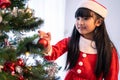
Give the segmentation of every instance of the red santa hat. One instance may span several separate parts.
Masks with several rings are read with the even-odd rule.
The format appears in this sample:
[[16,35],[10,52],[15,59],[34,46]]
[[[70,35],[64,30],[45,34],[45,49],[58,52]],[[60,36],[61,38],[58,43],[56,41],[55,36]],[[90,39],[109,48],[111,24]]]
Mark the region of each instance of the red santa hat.
[[94,0],[88,0],[84,2],[80,5],[80,8],[87,8],[95,12],[100,15],[104,18],[105,18],[107,14],[107,10],[106,7],[105,7],[101,4],[97,2]]

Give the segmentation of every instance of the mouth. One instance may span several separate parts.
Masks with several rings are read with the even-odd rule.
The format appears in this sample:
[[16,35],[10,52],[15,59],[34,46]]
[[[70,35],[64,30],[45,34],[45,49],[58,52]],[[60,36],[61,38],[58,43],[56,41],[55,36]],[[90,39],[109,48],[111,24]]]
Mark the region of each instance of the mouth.
[[86,29],[86,27],[78,27],[78,29],[82,29],[80,30],[85,29]]

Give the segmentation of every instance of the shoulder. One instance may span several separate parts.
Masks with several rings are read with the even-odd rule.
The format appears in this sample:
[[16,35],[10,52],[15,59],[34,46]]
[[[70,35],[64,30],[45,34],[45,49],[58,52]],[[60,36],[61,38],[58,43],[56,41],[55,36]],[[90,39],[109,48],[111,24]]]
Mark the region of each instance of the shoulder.
[[111,41],[110,43],[111,51],[113,51],[117,52],[117,50],[115,46]]
[[117,50],[115,46],[113,44],[111,47],[112,57],[116,58],[117,60],[119,55]]
[[58,41],[55,45],[67,45],[70,39],[70,37],[66,37]]
[[67,37],[62,39],[58,42],[69,42],[70,38],[71,37]]

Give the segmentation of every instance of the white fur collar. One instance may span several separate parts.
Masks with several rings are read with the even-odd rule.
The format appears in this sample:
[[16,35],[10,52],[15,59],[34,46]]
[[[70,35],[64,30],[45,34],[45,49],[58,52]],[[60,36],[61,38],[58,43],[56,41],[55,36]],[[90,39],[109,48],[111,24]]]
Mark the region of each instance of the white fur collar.
[[97,54],[96,46],[94,41],[87,39],[81,36],[80,38],[79,45],[80,51],[81,51],[88,54]]

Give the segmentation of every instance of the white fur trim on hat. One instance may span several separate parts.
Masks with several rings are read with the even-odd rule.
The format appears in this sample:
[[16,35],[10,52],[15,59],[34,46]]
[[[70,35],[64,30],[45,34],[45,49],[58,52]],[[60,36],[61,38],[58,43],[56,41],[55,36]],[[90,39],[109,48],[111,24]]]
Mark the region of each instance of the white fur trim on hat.
[[106,17],[107,13],[107,9],[102,5],[94,0],[88,0],[84,2],[80,5],[80,8],[84,7],[82,8],[87,8],[95,12],[100,15],[104,18]]

